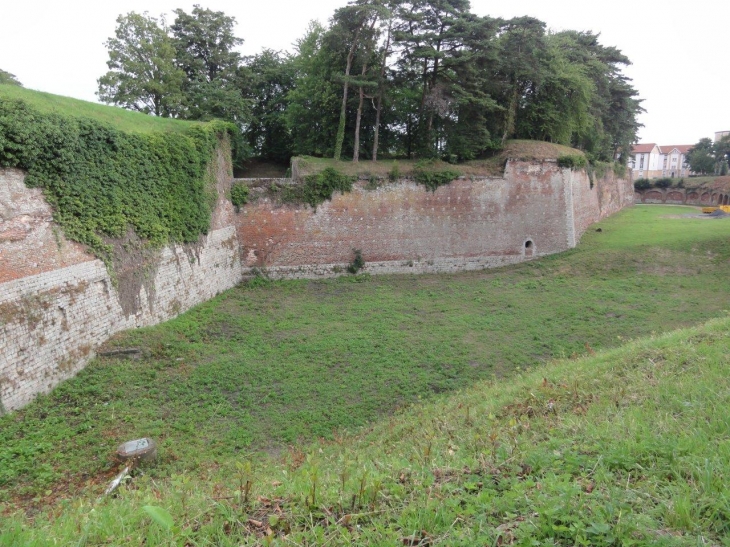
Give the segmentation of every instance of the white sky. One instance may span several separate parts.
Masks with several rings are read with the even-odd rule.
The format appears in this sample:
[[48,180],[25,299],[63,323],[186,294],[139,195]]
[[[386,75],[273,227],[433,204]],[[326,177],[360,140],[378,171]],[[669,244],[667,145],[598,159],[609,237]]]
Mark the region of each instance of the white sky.
[[[627,72],[645,102],[640,141],[664,144],[693,144],[703,137],[713,137],[715,131],[730,130],[730,109],[726,98],[730,84],[730,69],[726,63],[730,39],[730,3],[725,0],[696,0],[691,2],[674,0],[512,0],[506,1],[472,0],[472,11],[477,14],[506,17],[529,15],[545,21],[553,30],[570,29],[600,31],[602,44],[616,46],[633,61]],[[177,0],[0,0],[0,68],[16,75],[26,87],[87,100],[95,101],[96,81],[106,70],[107,52],[102,43],[114,34],[117,16],[123,13],[148,11],[152,15],[166,14],[172,23],[171,9],[181,8],[189,12],[194,3],[234,16],[238,23],[236,34],[245,40],[243,54],[255,54],[264,47],[290,51],[292,42],[304,34],[308,21],[315,19],[326,22],[336,8],[346,4],[346,0],[202,0],[195,2]]]

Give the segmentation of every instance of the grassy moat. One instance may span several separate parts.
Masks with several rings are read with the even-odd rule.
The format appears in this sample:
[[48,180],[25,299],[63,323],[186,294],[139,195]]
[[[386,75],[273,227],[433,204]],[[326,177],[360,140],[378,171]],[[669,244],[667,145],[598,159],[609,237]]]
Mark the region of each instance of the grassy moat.
[[[234,289],[164,325],[117,335],[108,346],[142,348],[141,360],[97,359],[76,377],[17,413],[0,418],[0,516],[0,545],[100,544],[193,545],[347,545],[352,543],[394,545],[730,545],[730,451],[728,419],[730,346],[727,291],[730,274],[730,219],[690,218],[696,208],[635,206],[591,228],[576,250],[514,267],[453,275],[353,277],[316,281],[254,282]],[[155,437],[161,447],[158,463],[142,470],[115,497],[98,498],[119,469],[111,457],[119,442],[143,436]],[[142,506],[161,507],[171,520],[153,515]],[[703,327],[659,335],[721,317]]]

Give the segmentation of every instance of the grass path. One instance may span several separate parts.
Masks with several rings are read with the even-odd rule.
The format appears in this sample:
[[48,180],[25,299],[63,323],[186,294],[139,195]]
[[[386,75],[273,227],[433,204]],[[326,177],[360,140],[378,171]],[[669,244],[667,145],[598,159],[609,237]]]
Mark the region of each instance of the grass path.
[[161,463],[149,472],[158,479],[184,471],[205,475],[210,468],[264,451],[273,455],[318,438],[331,439],[420,401],[466,388],[481,380],[506,379],[555,358],[578,356],[621,345],[629,339],[668,331],[723,315],[728,310],[727,281],[730,277],[730,220],[675,218],[692,209],[639,205],[599,224],[603,232],[590,231],[576,250],[515,267],[456,275],[352,277],[321,281],[289,281],[238,287],[164,325],[121,334],[110,345],[144,347],[147,357],[138,361],[96,360],[79,375],[18,413],[0,418],[0,502],[7,508],[37,506],[90,489],[95,492],[116,470],[110,455],[118,443],[141,436],[152,436],[160,442]]

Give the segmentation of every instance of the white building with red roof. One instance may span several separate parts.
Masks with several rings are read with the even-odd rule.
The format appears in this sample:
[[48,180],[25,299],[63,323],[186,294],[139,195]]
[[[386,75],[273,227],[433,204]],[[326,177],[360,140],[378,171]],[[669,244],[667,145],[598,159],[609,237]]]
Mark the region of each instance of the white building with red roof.
[[633,146],[628,166],[631,171],[633,180],[642,178],[651,179],[666,177],[673,178],[681,178],[690,175],[687,154],[694,145],[658,145],[654,143],[641,143]]

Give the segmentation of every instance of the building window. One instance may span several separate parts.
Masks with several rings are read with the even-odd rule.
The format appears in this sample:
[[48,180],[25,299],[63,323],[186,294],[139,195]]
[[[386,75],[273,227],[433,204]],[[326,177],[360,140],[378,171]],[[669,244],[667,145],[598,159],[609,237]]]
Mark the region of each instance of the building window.
[[643,169],[644,165],[644,157],[642,154],[640,157],[640,169]]

